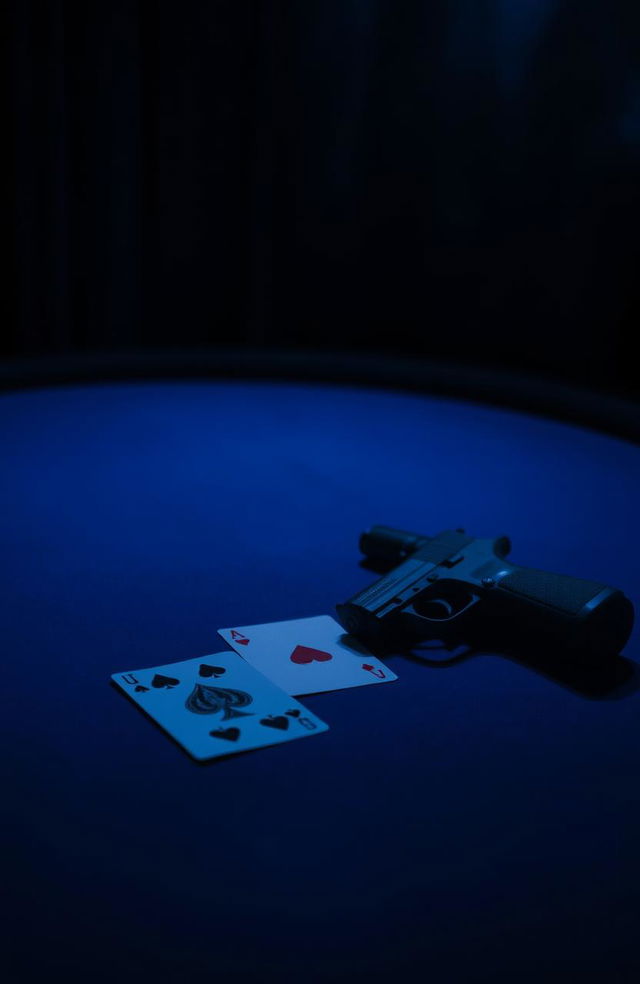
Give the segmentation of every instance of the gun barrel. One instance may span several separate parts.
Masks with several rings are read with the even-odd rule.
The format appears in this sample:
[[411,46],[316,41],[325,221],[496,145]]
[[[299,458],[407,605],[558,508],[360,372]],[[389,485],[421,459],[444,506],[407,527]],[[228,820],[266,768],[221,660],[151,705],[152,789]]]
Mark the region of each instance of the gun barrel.
[[399,563],[408,557],[418,549],[434,538],[384,526],[373,526],[361,534],[359,544],[361,552],[370,560],[383,562],[393,566]]

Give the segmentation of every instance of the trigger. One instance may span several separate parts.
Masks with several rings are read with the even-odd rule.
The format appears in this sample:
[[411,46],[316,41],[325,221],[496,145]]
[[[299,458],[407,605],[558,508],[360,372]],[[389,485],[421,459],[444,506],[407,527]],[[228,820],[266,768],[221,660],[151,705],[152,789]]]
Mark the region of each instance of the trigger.
[[420,614],[427,618],[438,620],[450,618],[454,613],[454,608],[449,602],[441,598],[429,598],[422,603],[420,607]]

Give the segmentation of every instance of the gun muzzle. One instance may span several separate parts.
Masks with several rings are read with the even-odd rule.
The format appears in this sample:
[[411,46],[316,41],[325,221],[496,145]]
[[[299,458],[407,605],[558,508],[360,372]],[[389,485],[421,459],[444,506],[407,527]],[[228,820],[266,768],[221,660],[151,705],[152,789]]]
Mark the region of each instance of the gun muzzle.
[[361,552],[369,559],[375,562],[382,562],[394,566],[401,562],[433,538],[383,526],[374,526],[361,534],[359,544]]

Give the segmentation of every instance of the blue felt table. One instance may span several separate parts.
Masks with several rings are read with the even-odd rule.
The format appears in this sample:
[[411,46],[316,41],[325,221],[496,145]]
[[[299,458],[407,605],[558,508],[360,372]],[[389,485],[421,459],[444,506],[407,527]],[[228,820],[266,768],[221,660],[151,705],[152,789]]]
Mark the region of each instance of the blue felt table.
[[221,651],[216,628],[327,613],[375,576],[358,566],[358,535],[373,522],[429,533],[460,526],[477,536],[511,535],[514,562],[614,584],[639,603],[638,522],[640,450],[620,440],[555,422],[443,399],[326,385],[185,382],[81,386],[9,394],[0,398],[3,799],[8,822],[3,869],[5,980],[161,981],[315,980],[542,981],[635,981],[639,972],[640,703],[635,663],[640,657],[640,633],[632,634],[619,683],[600,690],[489,653],[438,669],[398,654],[390,659],[397,683],[309,697],[305,703],[331,726],[319,737],[197,766],[109,684],[110,673]]

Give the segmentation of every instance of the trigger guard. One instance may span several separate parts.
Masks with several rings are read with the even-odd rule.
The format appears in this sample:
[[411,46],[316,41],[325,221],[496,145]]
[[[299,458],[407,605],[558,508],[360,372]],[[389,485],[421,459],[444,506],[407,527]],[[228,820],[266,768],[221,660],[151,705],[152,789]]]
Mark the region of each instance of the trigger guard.
[[441,598],[430,598],[427,603],[441,605],[450,613],[443,617],[430,617],[419,612],[415,608],[413,604],[406,607],[403,611],[402,615],[408,615],[413,619],[424,621],[434,625],[452,622],[464,614],[467,610],[480,601],[480,597],[472,593],[468,602],[462,607],[456,610],[452,604],[445,599]]
[[425,619],[430,622],[440,622],[447,621],[454,617],[456,613],[452,604],[443,598],[429,598],[426,603],[429,608],[437,608],[441,607],[445,613],[441,616],[432,615],[430,616],[423,613],[418,613],[412,605],[404,610],[417,617]]

